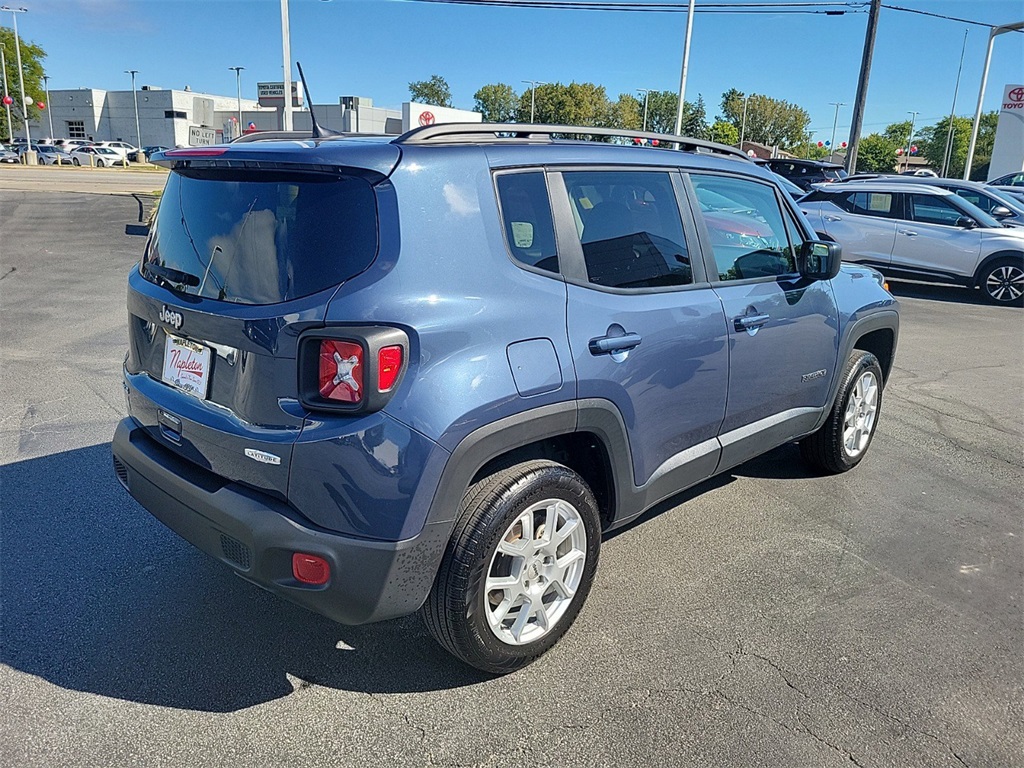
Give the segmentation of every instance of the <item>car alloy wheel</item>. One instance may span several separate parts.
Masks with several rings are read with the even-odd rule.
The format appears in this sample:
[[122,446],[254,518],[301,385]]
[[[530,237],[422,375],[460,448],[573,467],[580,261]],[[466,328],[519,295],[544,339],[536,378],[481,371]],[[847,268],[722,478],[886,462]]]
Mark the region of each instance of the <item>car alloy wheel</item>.
[[843,440],[846,453],[852,458],[859,456],[866,448],[870,440],[877,414],[879,390],[878,381],[874,373],[869,370],[862,373],[854,386],[846,407],[843,429]]
[[990,299],[997,303],[1009,303],[1019,301],[1024,294],[1024,268],[1018,265],[1007,263],[1002,263],[989,271],[984,282],[984,289]]
[[488,626],[497,639],[509,645],[522,645],[541,639],[558,623],[571,603],[583,576],[586,560],[587,534],[579,511],[566,500],[551,498],[532,504],[511,523],[499,541],[488,567],[483,593],[484,609]]

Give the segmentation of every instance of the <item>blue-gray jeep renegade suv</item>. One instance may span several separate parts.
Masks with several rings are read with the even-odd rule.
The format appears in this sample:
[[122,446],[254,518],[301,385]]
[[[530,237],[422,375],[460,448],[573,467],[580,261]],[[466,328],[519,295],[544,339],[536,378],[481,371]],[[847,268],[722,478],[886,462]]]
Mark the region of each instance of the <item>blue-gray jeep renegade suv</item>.
[[432,635],[457,658],[496,674],[522,667],[551,647],[571,625],[592,586],[603,532],[626,524],[663,499],[788,441],[799,441],[804,456],[818,471],[838,473],[856,466],[869,448],[896,348],[899,309],[874,270],[840,265],[839,245],[822,242],[769,174],[729,147],[678,137],[656,137],[673,148],[570,139],[586,133],[609,140],[624,134],[587,128],[479,124],[430,126],[399,136],[247,140],[227,146],[166,151],[153,159],[172,168],[143,257],[128,279],[129,347],[123,376],[129,411],[113,439],[114,469],[127,490],[160,521],[247,580],[342,623],[375,622],[420,610]]

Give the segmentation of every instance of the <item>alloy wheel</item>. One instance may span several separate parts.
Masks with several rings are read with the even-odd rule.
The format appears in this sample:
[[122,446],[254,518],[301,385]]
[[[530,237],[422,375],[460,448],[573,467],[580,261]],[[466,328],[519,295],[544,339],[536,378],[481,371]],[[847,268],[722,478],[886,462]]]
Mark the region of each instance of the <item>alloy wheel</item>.
[[1005,264],[995,268],[989,273],[985,283],[985,289],[992,298],[1000,303],[1018,301],[1024,294],[1024,268],[1011,264]]
[[878,381],[873,371],[865,371],[857,381],[850,395],[844,416],[843,441],[847,455],[854,459],[866,449],[873,430],[878,409],[879,395]]

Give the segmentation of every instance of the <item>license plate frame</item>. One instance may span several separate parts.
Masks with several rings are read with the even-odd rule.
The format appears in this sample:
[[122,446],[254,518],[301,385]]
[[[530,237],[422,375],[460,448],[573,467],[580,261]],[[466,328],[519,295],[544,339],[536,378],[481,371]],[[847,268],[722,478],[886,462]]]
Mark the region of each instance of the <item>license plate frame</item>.
[[170,334],[166,335],[161,381],[200,400],[205,400],[208,392],[210,372],[212,363],[212,349],[200,343]]

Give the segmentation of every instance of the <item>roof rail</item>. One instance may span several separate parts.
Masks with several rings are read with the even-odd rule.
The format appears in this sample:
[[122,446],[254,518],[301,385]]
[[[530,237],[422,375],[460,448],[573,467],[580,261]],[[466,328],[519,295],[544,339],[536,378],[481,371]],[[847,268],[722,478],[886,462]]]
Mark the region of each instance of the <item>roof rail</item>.
[[461,144],[507,142],[552,142],[555,136],[571,135],[617,137],[655,141],[674,144],[683,151],[719,154],[749,160],[748,156],[738,148],[706,140],[667,134],[616,128],[516,123],[443,123],[416,128],[394,139],[392,143],[412,145],[423,144]]
[[268,130],[246,133],[232,140],[230,144],[283,140],[304,140],[325,141],[341,138],[352,137],[361,137],[384,136],[385,134],[346,132],[328,136],[314,137],[311,131],[295,131]]

